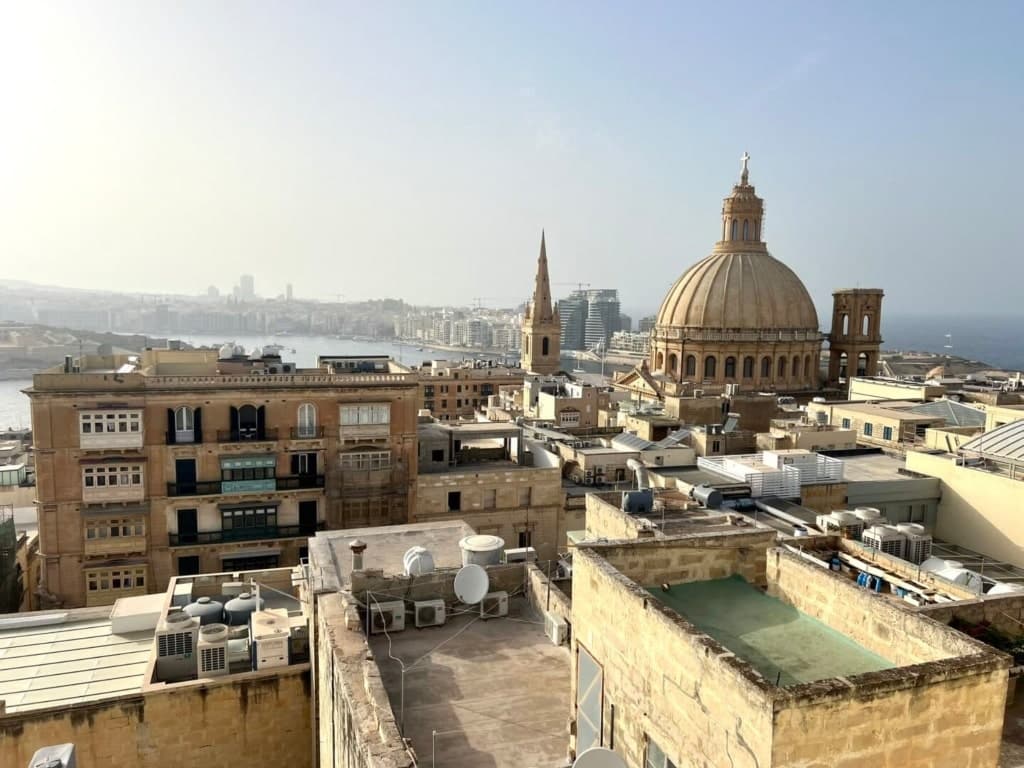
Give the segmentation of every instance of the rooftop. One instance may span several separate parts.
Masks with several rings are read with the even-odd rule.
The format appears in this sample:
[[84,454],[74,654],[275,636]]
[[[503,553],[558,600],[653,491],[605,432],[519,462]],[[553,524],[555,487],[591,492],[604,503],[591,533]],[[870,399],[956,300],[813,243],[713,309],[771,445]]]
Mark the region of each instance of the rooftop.
[[404,735],[425,765],[442,765],[446,768],[520,768],[524,766],[553,766],[565,764],[567,738],[564,725],[570,697],[569,649],[552,645],[544,633],[542,619],[532,614],[525,598],[512,599],[508,617],[483,621],[476,612],[456,616],[441,627],[372,636],[370,642],[397,721],[402,722],[404,664]]
[[864,453],[858,454],[844,455],[841,459],[844,465],[844,478],[849,482],[906,480],[912,477],[902,471],[906,466],[905,459],[892,456],[882,453]]
[[783,687],[791,685],[878,671],[894,667],[891,662],[867,650],[851,639],[779,599],[767,595],[739,576],[673,585],[666,592],[660,587],[647,587],[650,593],[730,650],[751,664],[765,679]]
[[1024,462],[1024,419],[1013,421],[991,430],[963,444],[960,448],[961,452],[974,454],[989,459],[1013,463]]

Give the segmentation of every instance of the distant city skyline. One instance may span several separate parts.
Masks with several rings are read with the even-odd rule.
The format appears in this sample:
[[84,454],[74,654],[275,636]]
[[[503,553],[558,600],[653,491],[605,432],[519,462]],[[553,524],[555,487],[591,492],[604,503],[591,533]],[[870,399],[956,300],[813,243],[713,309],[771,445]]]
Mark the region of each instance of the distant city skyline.
[[242,274],[254,274],[258,293],[332,300],[400,297],[413,304],[514,306],[529,297],[541,227],[546,228],[552,284],[582,281],[619,291],[623,310],[637,318],[655,311],[673,279],[708,252],[719,235],[718,210],[749,151],[751,182],[767,202],[765,237],[772,252],[802,276],[826,325],[832,289],[861,285],[885,288],[887,313],[938,307],[950,312],[1020,311],[1016,289],[1024,273],[1022,238],[1010,205],[1017,195],[1015,147],[1024,127],[1023,54],[1015,39],[1024,17],[1019,3],[986,3],[984,14],[961,4],[828,6],[652,7],[523,4],[514,6],[313,3],[296,8],[262,3],[111,4],[17,4],[3,11],[0,29],[0,81],[7,107],[0,129],[0,245],[6,277],[87,288],[201,294],[212,284],[226,295]]

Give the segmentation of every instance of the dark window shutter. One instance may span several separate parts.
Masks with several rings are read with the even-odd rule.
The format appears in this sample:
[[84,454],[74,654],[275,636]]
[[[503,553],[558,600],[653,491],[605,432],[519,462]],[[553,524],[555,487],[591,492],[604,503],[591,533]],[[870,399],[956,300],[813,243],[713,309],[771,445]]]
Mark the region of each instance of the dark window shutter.
[[202,421],[201,419],[202,411],[201,407],[194,410],[194,443],[203,443],[202,434]]
[[176,436],[175,413],[174,409],[167,409],[167,425],[166,444],[171,445],[175,444],[176,440]]
[[230,406],[229,417],[229,428],[233,440],[238,440],[239,424],[239,417],[238,410],[235,406]]
[[307,464],[308,468],[308,473],[315,476],[317,473],[317,454],[315,452],[307,454],[308,462]]
[[257,439],[261,440],[265,439],[265,406],[259,406],[257,410]]
[[299,454],[291,454],[291,475],[299,475]]

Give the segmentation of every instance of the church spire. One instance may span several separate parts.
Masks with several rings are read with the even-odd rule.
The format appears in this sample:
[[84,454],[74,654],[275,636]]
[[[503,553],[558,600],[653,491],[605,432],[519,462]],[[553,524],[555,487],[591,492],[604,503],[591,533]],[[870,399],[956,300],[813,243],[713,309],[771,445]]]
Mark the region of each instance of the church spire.
[[533,297],[530,307],[529,317],[539,322],[551,321],[553,314],[544,229],[542,232],[542,237]]

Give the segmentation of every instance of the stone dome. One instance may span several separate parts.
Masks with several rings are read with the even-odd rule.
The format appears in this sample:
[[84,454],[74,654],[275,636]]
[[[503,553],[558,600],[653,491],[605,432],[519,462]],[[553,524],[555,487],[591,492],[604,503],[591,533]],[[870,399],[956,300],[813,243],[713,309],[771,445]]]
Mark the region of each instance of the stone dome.
[[678,279],[666,295],[658,315],[657,324],[662,327],[733,330],[818,330],[818,318],[814,304],[804,284],[792,270],[766,252],[718,252],[713,253],[695,264]]

